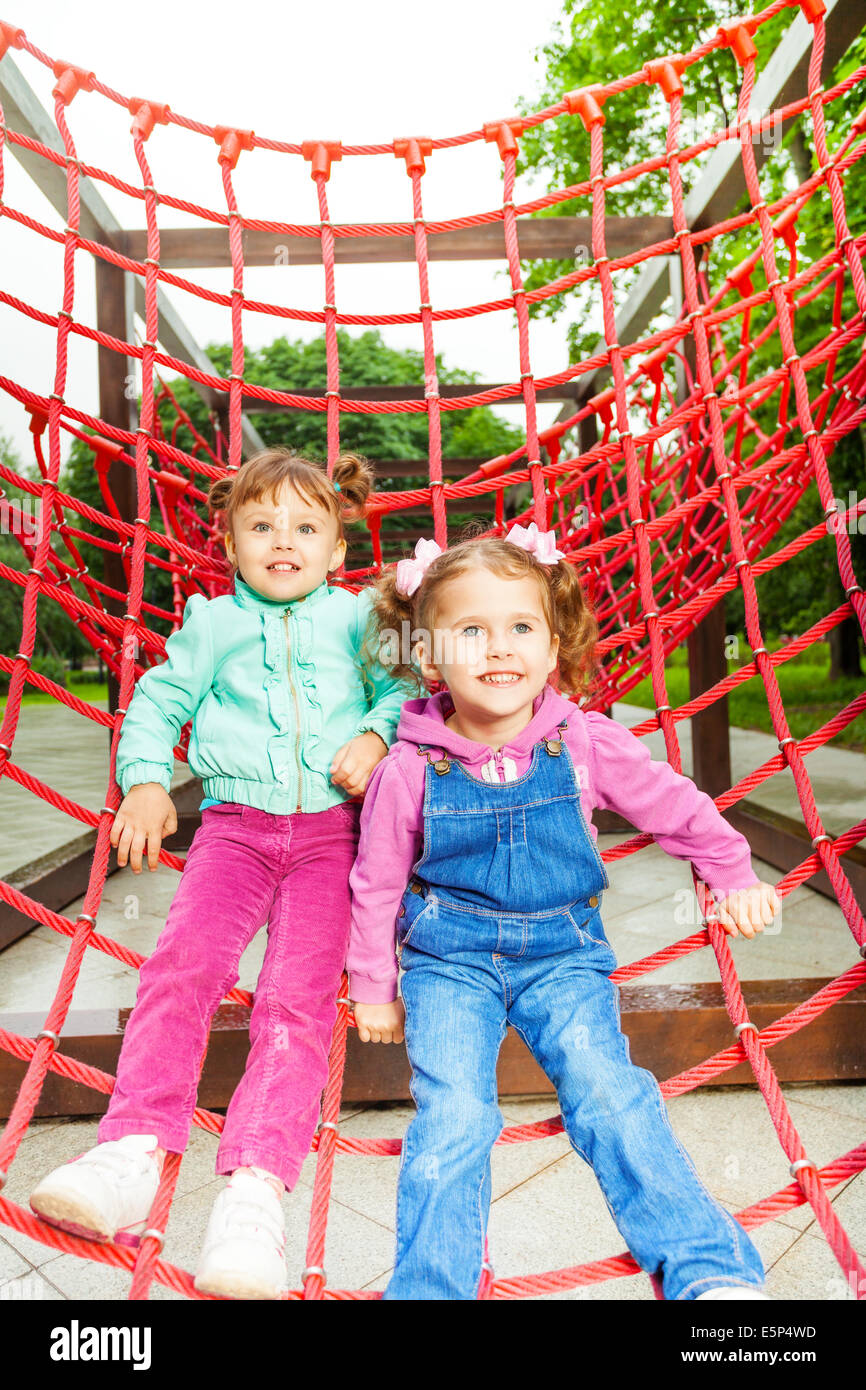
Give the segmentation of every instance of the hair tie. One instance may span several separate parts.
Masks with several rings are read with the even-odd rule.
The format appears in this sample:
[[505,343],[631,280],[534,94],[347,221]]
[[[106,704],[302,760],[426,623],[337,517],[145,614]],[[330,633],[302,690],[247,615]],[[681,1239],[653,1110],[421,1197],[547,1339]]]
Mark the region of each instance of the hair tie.
[[407,597],[411,597],[419,587],[427,570],[436,558],[444,553],[435,541],[421,538],[416,542],[414,557],[398,561],[395,581],[397,591]]
[[527,529],[515,523],[504,539],[533,555],[539,563],[547,565],[554,564],[566,555],[555,547],[555,531],[539,532],[536,522],[532,522]]
[[337,493],[341,493],[341,487],[339,483],[332,480],[333,485],[334,489]]

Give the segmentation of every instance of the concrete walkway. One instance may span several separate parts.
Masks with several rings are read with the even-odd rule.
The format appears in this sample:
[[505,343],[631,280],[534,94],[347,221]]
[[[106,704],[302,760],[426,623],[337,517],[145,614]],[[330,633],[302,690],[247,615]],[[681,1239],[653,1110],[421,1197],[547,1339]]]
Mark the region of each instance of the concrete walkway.
[[[622,1252],[623,1245],[592,1173],[559,1136],[494,1150],[490,1246],[498,1278],[562,1267]],[[707,1187],[730,1211],[736,1211],[788,1184],[787,1164],[761,1096],[755,1088],[704,1088],[670,1102],[671,1122]],[[336,1161],[326,1265],[330,1286],[381,1289],[392,1265],[397,1158],[345,1158]],[[605,925],[621,965],[631,962],[696,929],[690,918],[691,874],[688,866],[653,846],[610,866],[611,889],[605,894]],[[774,929],[754,941],[736,941],[732,950],[741,979],[836,975],[859,959],[850,933],[836,905],[803,885],[788,897]],[[98,810],[103,801],[108,736],[65,712],[32,707],[16,740],[16,761]],[[808,1206],[790,1210],[753,1233],[768,1270],[768,1290],[775,1298],[826,1301],[853,1297]],[[128,1291],[128,1275],[58,1252],[0,1225],[0,1298],[124,1299]],[[864,1141],[866,1085],[785,1085],[788,1106],[810,1156],[822,1165]],[[108,879],[97,929],[145,954],[153,948],[178,879],[162,869],[136,877],[126,870]],[[165,1250],[166,1258],[192,1271],[212,1201],[222,1185],[212,1174],[217,1140],[196,1130],[183,1163]],[[41,926],[2,955],[0,1010],[46,1010],[57,986],[68,942]],[[12,1166],[5,1195],[24,1206],[40,1175],[95,1143],[96,1120],[34,1121]],[[856,754],[826,748],[807,759],[821,815],[832,834],[862,815],[863,758]],[[70,837],[65,817],[49,827],[44,808],[3,778],[0,813],[17,838],[5,850],[7,867]],[[88,951],[72,1008],[132,1005],[137,977],[105,955]],[[285,1199],[290,1280],[298,1286],[311,1201],[314,1159],[308,1159],[296,1190]],[[344,1108],[340,1131],[348,1135],[402,1136],[412,1111],[399,1105]],[[866,1250],[866,1177],[860,1175],[832,1190],[831,1198],[857,1249]],[[555,1295],[550,1300],[649,1300],[653,1297],[648,1278],[638,1275]],[[707,947],[656,972],[658,982],[717,980],[714,957]],[[733,775],[739,776],[771,755],[775,741],[766,735],[736,732]],[[554,1114],[556,1102],[547,1097],[502,1101],[505,1123],[521,1123]],[[762,787],[753,799],[795,816],[798,810],[789,773]],[[249,989],[255,982],[265,942],[260,933],[243,958],[239,982]],[[621,704],[614,713],[630,726],[645,717],[645,711]],[[755,871],[771,882],[778,874],[756,859]],[[626,837],[602,836],[601,849],[608,849]],[[650,742],[654,756],[664,756],[659,734]],[[688,738],[682,737],[684,769],[689,771]],[[155,1285],[154,1299],[177,1297]]]

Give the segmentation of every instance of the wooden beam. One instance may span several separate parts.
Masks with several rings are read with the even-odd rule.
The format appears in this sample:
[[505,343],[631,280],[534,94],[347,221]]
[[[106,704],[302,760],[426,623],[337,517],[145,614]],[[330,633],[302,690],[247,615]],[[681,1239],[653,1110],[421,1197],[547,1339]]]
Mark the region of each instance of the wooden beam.
[[[342,399],[348,401],[412,401],[425,399],[425,389],[423,385],[410,384],[396,385],[391,383],[358,387],[341,387],[340,394]],[[447,399],[468,396],[500,388],[508,383],[499,382],[483,384],[469,383],[439,383],[440,398]],[[542,401],[578,400],[578,380],[566,382],[558,386],[536,387],[536,399]],[[243,398],[245,409],[251,413],[285,413],[291,410],[307,408],[290,406],[259,399],[244,392]],[[523,395],[518,391],[516,395],[494,402],[495,407],[512,405],[523,406]],[[291,392],[305,399],[313,399],[324,395],[324,382],[319,392]]]
[[[45,855],[4,875],[5,881],[19,892],[52,910],[58,912],[85,893],[92,863],[96,837],[95,831],[88,831]],[[39,924],[4,901],[0,901],[0,953],[33,930]]]
[[[0,64],[0,94],[7,126],[62,154],[62,143],[55,124],[18,68],[11,54],[7,53]],[[157,291],[160,321],[159,341],[169,354],[190,363],[206,374],[219,375],[214,365],[201,348],[179,314],[162,291]],[[113,247],[124,231],[92,180],[83,177],[80,181],[80,228],[82,236]],[[65,223],[67,214],[66,167],[57,165],[11,141],[6,146],[30,175]],[[242,425],[245,452],[249,454],[264,448],[262,439],[244,415]],[[133,276],[135,311],[143,321],[145,316],[144,283],[140,277]],[[217,407],[219,396],[210,387],[190,383],[211,410]],[[96,258],[97,267],[108,264]]]
[[[98,361],[99,415],[107,424],[124,431],[134,432],[137,424],[134,402],[138,387],[134,364],[129,358],[100,345],[97,350]],[[99,330],[122,341],[133,341],[134,328],[131,298],[127,293],[128,274],[113,265],[98,259],[95,263],[96,321]],[[135,471],[122,461],[114,459],[105,478],[121,520],[132,524],[137,514],[137,488]],[[127,584],[122,555],[108,550],[104,558],[104,580],[113,588],[125,596]],[[113,673],[108,670],[108,704],[111,714],[117,709],[119,701],[119,684]],[[122,617],[127,605],[125,600],[105,596],[106,610],[115,617]]]
[[[5,875],[5,881],[29,898],[57,913],[85,894],[96,842],[96,831],[88,831],[46,854]],[[172,798],[178,811],[179,821],[186,826],[186,838],[179,836],[165,846],[172,851],[187,848],[200,821],[198,810],[203,794],[201,781],[191,778],[172,790]],[[10,904],[0,900],[0,953],[37,927],[38,922],[13,908]],[[112,849],[107,872],[109,876],[117,871],[116,854]]]
[[[690,719],[693,762],[692,777],[699,789],[716,799],[732,784],[728,698],[725,694]],[[687,638],[690,699],[695,699],[727,676],[725,602],[723,597],[714,604]],[[688,382],[697,380],[697,356],[694,336],[690,334],[682,343],[682,356],[676,358],[676,399],[679,406],[687,402],[692,388]],[[684,308],[684,292],[682,263],[679,257],[669,259],[670,284],[673,317],[677,318]],[[693,519],[691,535],[700,537],[704,528],[718,519],[718,505],[711,501],[703,505]],[[693,575],[706,557],[691,545],[685,575]],[[693,249],[693,259],[696,272],[701,252]]]
[[[731,1045],[734,1036],[720,983],[661,985],[626,985],[621,988],[622,1024],[635,1063],[652,1071],[660,1081],[671,1077]],[[859,1042],[866,1022],[866,984],[851,993],[771,1051],[772,1064],[783,1083],[866,1079],[866,1053]],[[244,1071],[248,1051],[249,1007],[223,1004],[215,1014],[197,1102],[209,1110],[226,1108]],[[360,1042],[355,1029],[349,1031],[343,1096],[344,1103],[409,1100],[409,1062],[403,1046],[373,1047]],[[130,1009],[70,1012],[60,1039],[60,1053],[114,1074]],[[831,983],[825,978],[744,981],[743,988],[751,1019],[762,1029]],[[508,1030],[499,1058],[498,1087],[501,1096],[552,1093],[553,1087],[515,1032]],[[108,1097],[49,1071],[35,1113],[39,1117],[102,1114]],[[25,1063],[0,1049],[0,1117],[8,1117],[25,1070]],[[33,1039],[44,1025],[43,1013],[0,1013],[0,1029]],[[713,1086],[756,1085],[748,1063],[743,1063],[714,1079]]]
[[[528,217],[516,219],[521,259],[563,259],[583,257],[581,264],[586,263],[586,249],[591,245],[592,217]],[[166,228],[160,234],[160,265],[168,270],[232,266],[227,228],[208,225],[191,228]],[[507,259],[502,221],[428,234],[428,256],[430,260],[453,261]],[[322,264],[320,238],[245,229],[243,233],[244,260],[246,267]],[[335,262],[369,264],[414,261],[416,257],[414,235],[334,236]],[[605,226],[610,255],[624,256],[673,236],[672,219],[664,215],[640,215],[629,217],[607,217]],[[132,259],[142,262],[147,254],[147,234],[143,228],[124,233],[112,246]]]
[[[785,873],[803,861],[813,850],[805,823],[746,798],[722,813],[726,819],[749,840],[753,856],[770,864]],[[851,884],[854,895],[859,903],[866,903],[866,851],[860,846],[853,846],[840,856],[840,862]],[[822,869],[806,881],[809,888],[836,902],[836,895],[826,871]],[[759,787],[754,795],[761,795]]]
[[[429,477],[429,458],[421,459],[370,459],[377,478]],[[482,462],[487,461],[479,457],[442,458],[443,477],[461,479],[476,471]]]

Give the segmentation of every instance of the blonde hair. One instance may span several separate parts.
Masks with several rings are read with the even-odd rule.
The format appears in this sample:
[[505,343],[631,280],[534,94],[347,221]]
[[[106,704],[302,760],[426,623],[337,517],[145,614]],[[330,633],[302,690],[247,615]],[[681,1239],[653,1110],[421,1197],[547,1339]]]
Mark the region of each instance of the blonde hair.
[[214,482],[209,489],[208,500],[211,512],[221,513],[225,530],[232,534],[235,514],[248,501],[270,497],[276,502],[280,490],[286,482],[306,500],[322,507],[337,521],[338,537],[343,538],[343,523],[362,518],[367,499],[373,487],[374,473],[369,463],[361,456],[349,453],[338,456],[330,479],[323,464],[303,457],[285,448],[273,447],[248,459],[236,472]]
[[[433,632],[438,598],[447,584],[473,568],[485,568],[504,578],[513,579],[531,576],[538,583],[544,614],[551,634],[559,637],[558,666],[561,687],[572,695],[589,695],[596,687],[598,675],[595,648],[598,638],[598,626],[574,568],[565,558],[547,566],[537,561],[529,552],[503,538],[487,537],[462,541],[436,558],[427,570],[416,593],[410,598],[396,589],[396,566],[387,568],[373,585],[374,599],[373,608],[381,631],[408,631],[402,625],[408,622],[411,629]],[[422,685],[416,669],[409,661],[401,659],[407,654],[384,643],[380,659],[397,676]]]

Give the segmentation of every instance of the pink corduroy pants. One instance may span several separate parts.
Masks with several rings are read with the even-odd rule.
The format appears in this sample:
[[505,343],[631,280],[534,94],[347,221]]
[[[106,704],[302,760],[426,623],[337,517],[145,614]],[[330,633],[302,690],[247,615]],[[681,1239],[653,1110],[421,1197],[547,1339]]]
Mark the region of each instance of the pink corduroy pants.
[[264,1167],[292,1188],[316,1131],[350,923],[349,873],[357,850],[359,804],[347,801],[322,812],[280,816],[230,802],[205,809],[164,928],[152,956],[142,965],[136,1003],[127,1025],[109,1109],[98,1128],[100,1143],[132,1133],[155,1133],[162,1148],[179,1153],[186,1147],[211,1020],[223,996],[236,984],[241,955],[257,931],[267,922],[268,940],[250,1019],[250,1050],[245,1072],[232,1098],[218,1150],[216,1171],[222,1175],[247,1164]]

